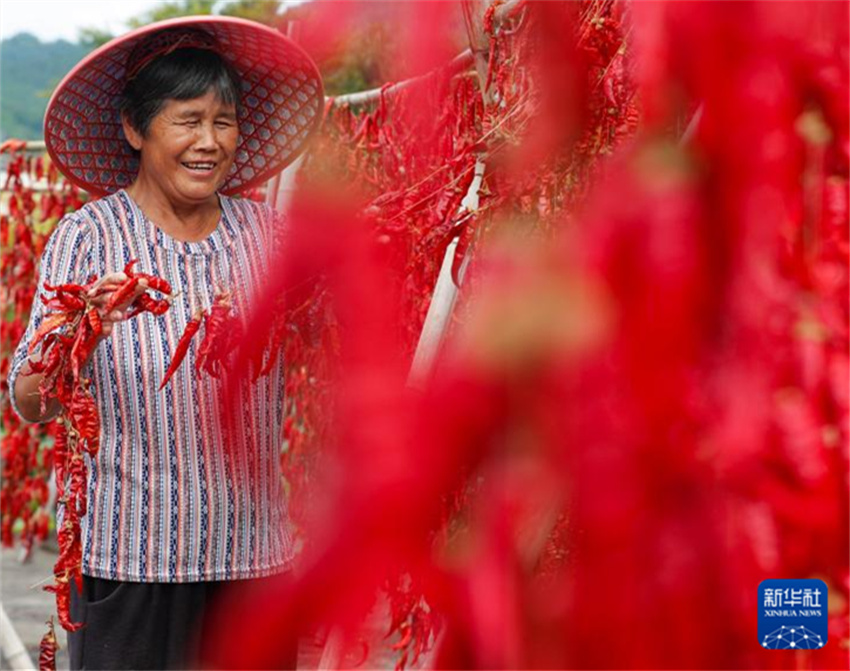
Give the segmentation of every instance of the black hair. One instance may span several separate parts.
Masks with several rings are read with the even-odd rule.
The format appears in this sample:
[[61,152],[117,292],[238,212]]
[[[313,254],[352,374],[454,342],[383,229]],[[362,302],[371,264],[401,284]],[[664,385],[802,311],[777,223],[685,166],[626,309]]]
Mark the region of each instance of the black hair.
[[237,73],[218,53],[205,49],[187,47],[178,49],[155,59],[128,81],[119,101],[120,112],[137,132],[146,137],[152,121],[169,99],[188,100],[205,95],[208,91],[213,90],[222,102],[240,107],[241,82]]

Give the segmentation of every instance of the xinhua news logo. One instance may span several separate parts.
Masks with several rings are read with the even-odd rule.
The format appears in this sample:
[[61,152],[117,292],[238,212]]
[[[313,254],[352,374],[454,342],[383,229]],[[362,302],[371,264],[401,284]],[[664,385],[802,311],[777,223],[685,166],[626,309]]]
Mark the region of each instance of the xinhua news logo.
[[759,641],[763,648],[784,650],[803,649],[819,649],[827,643],[828,629],[827,607],[828,599],[827,586],[823,581],[815,579],[768,579],[760,583],[758,593],[759,606],[758,629]]

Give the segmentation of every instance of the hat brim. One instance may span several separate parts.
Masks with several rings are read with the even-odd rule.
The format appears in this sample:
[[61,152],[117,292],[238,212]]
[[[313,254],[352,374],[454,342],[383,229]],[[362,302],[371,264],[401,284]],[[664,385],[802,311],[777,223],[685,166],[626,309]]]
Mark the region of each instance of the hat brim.
[[47,151],[59,170],[74,184],[98,196],[107,195],[131,185],[138,171],[138,156],[124,138],[118,104],[124,85],[128,58],[138,44],[159,31],[183,27],[206,31],[215,38],[221,55],[232,65],[242,80],[242,104],[238,119],[240,134],[234,164],[220,190],[224,195],[233,195],[263,183],[295,160],[321,123],[323,107],[323,87],[317,67],[303,50],[280,33],[264,25],[235,17],[194,16],[167,20],[143,27],[110,41],[81,60],[61,82],[52,95],[45,114],[44,134]]

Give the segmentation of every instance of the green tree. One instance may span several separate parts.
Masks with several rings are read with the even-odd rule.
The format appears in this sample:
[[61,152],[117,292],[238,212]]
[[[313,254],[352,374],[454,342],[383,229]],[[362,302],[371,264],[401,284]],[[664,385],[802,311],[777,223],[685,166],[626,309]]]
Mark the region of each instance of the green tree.
[[[269,25],[275,25],[280,5],[280,0],[172,0],[157,5],[152,9],[127,21],[126,25],[128,29],[134,29],[159,21],[186,16],[201,15],[225,15],[248,19]],[[115,35],[97,28],[84,28],[79,31],[80,43],[89,47],[97,47],[113,39]]]
[[78,30],[78,41],[80,45],[92,49],[96,48],[109,41],[114,37],[112,33],[98,28],[90,27],[85,27]]
[[224,15],[237,17],[256,21],[270,26],[274,26],[278,24],[280,20],[278,16],[280,9],[280,4],[279,0],[236,0],[238,1],[227,2],[223,4],[218,13]]
[[88,52],[87,48],[65,41],[42,42],[29,33],[21,33],[0,41],[0,127],[0,141],[10,138],[29,140],[42,140],[42,126],[45,109],[52,91],[65,74]]
[[213,0],[174,0],[176,1],[162,3],[138,17],[131,18],[127,23],[128,28],[134,29],[152,23],[178,17],[196,15],[208,15],[216,13],[214,9],[218,3]]

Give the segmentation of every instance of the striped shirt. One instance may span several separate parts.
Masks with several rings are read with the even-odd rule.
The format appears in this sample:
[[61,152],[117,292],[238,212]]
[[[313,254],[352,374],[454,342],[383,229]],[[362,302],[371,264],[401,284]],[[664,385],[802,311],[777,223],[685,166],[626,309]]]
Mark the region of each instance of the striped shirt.
[[[231,291],[237,314],[245,315],[266,274],[275,218],[266,206],[252,201],[221,197],[222,216],[215,231],[201,242],[181,242],[167,235],[151,222],[125,191],[91,202],[62,220],[49,240],[41,260],[39,287],[27,331],[16,351],[9,378],[10,390],[25,360],[28,344],[44,318],[43,284],[85,283],[89,276],[118,272],[132,259],[139,259],[134,269],[168,279],[177,297],[171,309],[161,318],[148,313],[114,326],[111,336],[99,344],[85,373],[90,378],[101,421],[100,451],[94,458],[88,458],[88,509],[82,521],[83,573],[94,577],[130,581],[175,582],[253,578],[288,570],[293,551],[279,462],[279,449],[283,407],[283,370],[279,365],[255,384],[243,383],[232,425],[238,430],[226,432],[217,400],[223,385],[206,374],[196,378],[194,365],[200,338],[195,338],[181,366],[163,391],[157,391],[179,339],[195,309],[211,307],[217,286]],[[233,435],[245,437],[244,449],[233,449]]]

